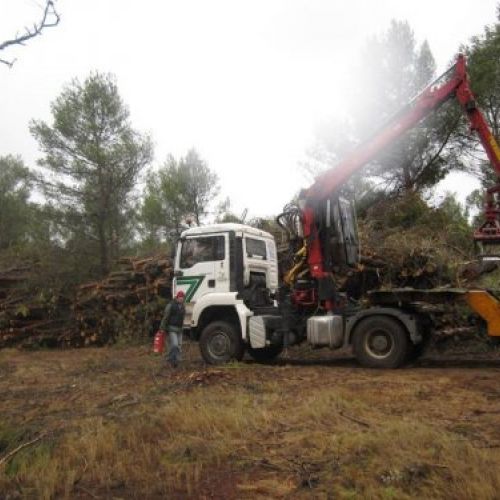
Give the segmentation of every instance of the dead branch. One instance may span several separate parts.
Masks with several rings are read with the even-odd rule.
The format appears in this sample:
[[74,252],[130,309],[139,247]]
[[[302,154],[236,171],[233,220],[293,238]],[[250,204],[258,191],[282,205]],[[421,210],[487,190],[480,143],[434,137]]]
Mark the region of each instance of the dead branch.
[[100,498],[94,494],[90,491],[82,486],[78,485],[77,487],[76,485],[76,489],[78,489],[95,499],[96,499]]
[[23,443],[8,453],[2,458],[0,460],[0,467],[7,463],[10,459],[14,457],[17,453],[23,449],[36,443],[42,439],[46,436],[46,432],[27,442]]
[[[14,45],[25,45],[25,42],[42,34],[42,31],[47,28],[58,26],[60,20],[60,16],[55,8],[53,0],[47,0],[42,18],[38,23],[34,23],[32,28],[25,27],[25,34],[17,35],[13,38],[0,43],[0,52]],[[10,67],[15,63],[16,59],[10,61],[5,59],[0,58],[0,62]]]
[[366,422],[361,420],[353,417],[347,414],[341,410],[339,410],[339,415],[344,418],[353,422],[363,427],[369,428],[370,426],[371,425]]

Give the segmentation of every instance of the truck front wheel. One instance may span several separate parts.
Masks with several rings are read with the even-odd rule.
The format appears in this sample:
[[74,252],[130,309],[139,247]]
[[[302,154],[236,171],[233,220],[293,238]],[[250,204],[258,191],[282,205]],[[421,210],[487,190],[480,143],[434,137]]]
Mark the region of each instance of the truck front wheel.
[[203,358],[207,363],[216,365],[226,363],[232,360],[240,361],[243,357],[244,353],[244,346],[237,329],[230,323],[222,321],[216,321],[207,325],[202,331],[199,342],[201,353]]
[[403,326],[395,319],[385,316],[373,316],[362,320],[355,328],[353,335],[353,348],[356,358],[363,366],[375,368],[396,368],[402,365],[406,361],[411,347],[409,338],[407,333]]

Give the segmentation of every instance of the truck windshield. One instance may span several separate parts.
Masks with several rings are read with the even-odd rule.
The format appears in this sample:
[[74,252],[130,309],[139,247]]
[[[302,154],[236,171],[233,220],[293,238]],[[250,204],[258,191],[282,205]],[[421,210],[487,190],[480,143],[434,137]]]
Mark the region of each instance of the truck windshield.
[[181,250],[180,261],[180,267],[185,269],[193,266],[198,263],[202,262],[219,261],[224,260],[225,256],[225,241],[224,236],[210,236],[208,237],[190,238],[183,241]]

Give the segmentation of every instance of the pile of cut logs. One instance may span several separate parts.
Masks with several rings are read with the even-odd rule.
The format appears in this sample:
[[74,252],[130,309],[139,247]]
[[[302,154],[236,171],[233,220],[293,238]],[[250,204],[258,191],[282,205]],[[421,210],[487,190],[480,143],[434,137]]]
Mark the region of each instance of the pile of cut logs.
[[171,296],[170,287],[173,269],[170,260],[163,255],[158,255],[147,259],[123,258],[117,264],[117,269],[104,280],[81,285],[71,299],[53,291],[38,291],[29,285],[34,269],[28,265],[0,271],[0,348],[17,345],[72,346],[102,345],[116,340],[118,336],[136,338],[151,334],[161,316],[162,311]]
[[118,270],[111,273],[105,280],[86,284],[80,286],[73,306],[74,316],[79,326],[79,345],[102,344],[115,341],[118,336],[131,339],[151,334],[166,304],[171,296],[171,283],[173,272],[171,261],[166,256],[161,255],[145,259],[123,258],[118,261]]

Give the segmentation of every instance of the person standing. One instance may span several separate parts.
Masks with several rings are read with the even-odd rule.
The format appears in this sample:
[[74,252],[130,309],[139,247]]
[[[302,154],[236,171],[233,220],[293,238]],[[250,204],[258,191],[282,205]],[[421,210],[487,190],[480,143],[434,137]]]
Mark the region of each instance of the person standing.
[[177,292],[175,299],[166,306],[160,325],[160,331],[168,332],[169,340],[169,349],[166,360],[170,363],[172,367],[176,368],[181,360],[182,336],[185,313],[185,308],[184,304],[185,294],[182,290]]

